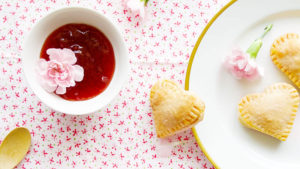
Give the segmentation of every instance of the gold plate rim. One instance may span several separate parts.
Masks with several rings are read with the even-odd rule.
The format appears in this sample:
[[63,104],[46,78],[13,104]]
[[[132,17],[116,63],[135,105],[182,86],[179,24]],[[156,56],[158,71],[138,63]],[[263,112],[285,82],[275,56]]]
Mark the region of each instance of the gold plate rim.
[[[186,73],[185,84],[185,90],[189,90],[189,86],[190,74],[194,58],[200,44],[206,33],[211,26],[220,15],[229,7],[237,1],[238,0],[232,0],[229,2],[218,11],[212,18],[205,27],[199,37],[194,47],[189,60],[187,69]],[[213,165],[216,169],[220,169],[220,168],[216,163],[210,156],[204,147],[198,136],[196,129],[193,126],[192,131],[197,143],[202,150],[204,154],[205,154],[207,158]]]

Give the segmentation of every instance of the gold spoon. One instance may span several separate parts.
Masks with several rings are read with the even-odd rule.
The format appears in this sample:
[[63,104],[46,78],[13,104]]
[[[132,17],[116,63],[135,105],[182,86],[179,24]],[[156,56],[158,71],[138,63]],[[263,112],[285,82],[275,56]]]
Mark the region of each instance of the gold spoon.
[[0,146],[0,169],[12,169],[19,164],[27,153],[31,143],[31,139],[30,132],[25,128],[21,127],[13,130],[7,135],[3,141]]

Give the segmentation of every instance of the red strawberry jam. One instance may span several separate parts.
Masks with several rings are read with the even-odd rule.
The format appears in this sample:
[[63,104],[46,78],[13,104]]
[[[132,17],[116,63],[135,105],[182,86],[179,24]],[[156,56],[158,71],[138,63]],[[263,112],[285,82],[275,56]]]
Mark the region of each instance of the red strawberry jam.
[[48,48],[61,48],[59,49],[67,48],[71,49],[75,54],[77,58],[76,64],[82,66],[84,70],[84,77],[82,81],[76,83],[75,87],[68,87],[65,94],[59,95],[61,97],[67,100],[76,101],[80,101],[89,99],[94,97],[100,94],[106,89],[110,82],[113,76],[115,67],[115,63],[114,52],[112,45],[108,39],[101,31],[94,27],[84,24],[69,24],[62,26],[57,29],[49,35],[43,45],[40,56],[48,61],[49,57],[46,52]]

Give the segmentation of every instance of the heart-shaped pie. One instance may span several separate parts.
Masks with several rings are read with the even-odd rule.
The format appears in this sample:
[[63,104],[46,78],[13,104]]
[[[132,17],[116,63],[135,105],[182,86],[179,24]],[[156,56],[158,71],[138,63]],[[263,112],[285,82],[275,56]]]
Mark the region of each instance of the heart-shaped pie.
[[150,103],[152,107],[153,111],[154,122],[155,124],[157,136],[160,138],[166,137],[189,128],[190,128],[203,119],[204,112],[205,106],[203,102],[196,96],[190,92],[182,89],[179,85],[172,81],[168,80],[160,80],[151,88],[150,97]]
[[282,141],[285,141],[291,131],[294,119],[295,119],[299,104],[299,95],[296,89],[292,86],[286,83],[276,83],[266,88],[263,93],[253,94],[248,95],[242,98],[241,102],[239,104],[240,120],[244,125],[248,127],[269,135],[274,137]]
[[270,55],[273,62],[278,68],[288,76],[290,80],[292,80],[300,89],[300,39],[298,34],[293,33],[290,33],[283,35],[274,41],[270,50]]

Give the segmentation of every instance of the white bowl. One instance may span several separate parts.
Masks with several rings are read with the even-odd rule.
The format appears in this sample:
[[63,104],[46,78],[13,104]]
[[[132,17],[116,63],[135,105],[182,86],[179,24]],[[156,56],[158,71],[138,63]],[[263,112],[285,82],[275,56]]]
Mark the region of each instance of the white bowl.
[[[54,110],[68,114],[77,115],[92,113],[102,108],[110,102],[119,92],[128,75],[129,63],[125,43],[120,33],[115,25],[110,20],[99,13],[90,9],[75,7],[71,7],[69,8],[65,8],[55,11],[41,19],[32,29],[24,42],[23,48],[24,50],[22,54],[24,71],[27,81],[34,92],[43,102]],[[37,75],[35,69],[37,62],[40,57],[40,52],[45,40],[49,35],[51,33],[58,28],[69,23],[81,23],[90,25],[95,27],[102,31],[110,41],[113,47],[115,58],[115,68],[113,77],[108,87],[101,93],[95,97],[85,101],[69,101],[61,98],[53,93],[49,93],[43,89],[37,79]]]

